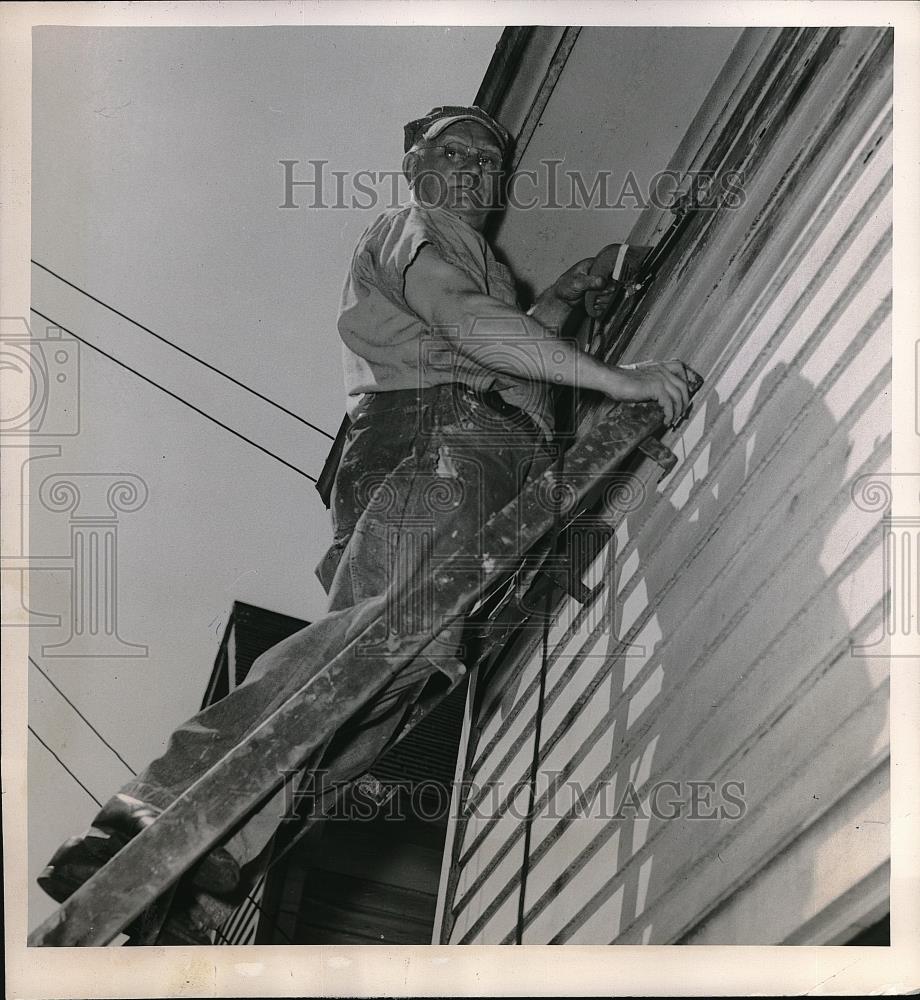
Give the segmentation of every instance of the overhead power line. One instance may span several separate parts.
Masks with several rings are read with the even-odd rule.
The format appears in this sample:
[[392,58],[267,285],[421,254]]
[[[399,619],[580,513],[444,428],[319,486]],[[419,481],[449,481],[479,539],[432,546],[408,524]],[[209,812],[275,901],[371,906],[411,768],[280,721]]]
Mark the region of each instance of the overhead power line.
[[98,738],[118,759],[135,777],[137,773],[117,750],[99,731],[39,664],[29,655],[28,660],[61,696],[80,718]]
[[37,740],[44,747],[79,786],[102,808],[102,803],[96,797],[59,756],[38,734],[29,723],[28,729]]
[[241,388],[327,438],[333,441],[333,435],[256,390],[151,329],[77,285],[71,282],[45,265],[33,259],[31,263],[45,271],[57,279],[116,315]]
[[46,315],[32,306],[31,311],[41,318],[74,338],[168,395],[245,442],[302,476],[316,483],[318,479],[290,463],[274,453],[253,441],[183,398],[132,367],[83,338],[62,324]]

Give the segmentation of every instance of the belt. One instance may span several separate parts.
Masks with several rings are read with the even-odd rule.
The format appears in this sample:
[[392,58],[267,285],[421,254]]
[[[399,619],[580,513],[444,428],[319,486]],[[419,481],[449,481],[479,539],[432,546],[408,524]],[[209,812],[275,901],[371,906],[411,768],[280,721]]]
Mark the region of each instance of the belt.
[[[484,404],[532,435],[538,440],[546,441],[546,434],[539,424],[523,410],[507,402],[496,389],[488,390],[477,389],[465,383],[449,383],[447,384],[478,399]],[[331,490],[340,462],[351,421],[347,415],[343,419],[319,477],[316,483],[316,488],[326,508],[330,507]],[[441,384],[424,389],[389,390],[388,394],[421,400],[423,392],[442,389],[445,385]]]
[[406,405],[412,402],[421,405],[441,391],[460,392],[476,399],[506,420],[516,425],[519,429],[535,435],[542,440],[547,439],[547,433],[534,418],[522,409],[506,401],[497,389],[482,389],[463,382],[448,382],[426,387],[386,390],[380,390],[366,394],[378,397],[387,397],[394,405]]
[[463,383],[458,383],[461,389],[478,399],[485,405],[532,434],[539,439],[543,439],[546,435],[537,422],[525,411],[509,403],[503,398],[498,390],[492,389],[487,390],[477,389]]

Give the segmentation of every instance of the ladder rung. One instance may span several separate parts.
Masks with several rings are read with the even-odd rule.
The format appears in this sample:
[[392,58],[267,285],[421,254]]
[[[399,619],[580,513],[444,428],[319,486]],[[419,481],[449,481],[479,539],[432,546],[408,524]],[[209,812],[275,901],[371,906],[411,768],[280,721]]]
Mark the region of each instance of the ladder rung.
[[638,444],[638,450],[659,465],[663,471],[662,476],[670,472],[677,463],[677,457],[673,452],[654,437],[649,437]]
[[560,588],[568,595],[582,605],[586,604],[592,597],[593,591],[589,588],[572,572],[543,569],[541,575]]
[[[131,841],[28,937],[30,946],[96,946],[108,943],[281,784],[281,775],[295,770],[361,707],[383,690],[400,670],[432,641],[433,636],[407,636],[390,646],[401,658],[381,656],[377,671],[354,670],[350,652],[359,643],[372,642],[387,647],[387,609],[416,597],[429,580],[419,575],[394,581],[389,591],[367,602],[360,629],[348,646],[286,700],[268,719],[206,772],[154,821]],[[559,476],[550,468],[541,479],[569,479],[571,490],[581,501],[603,477],[615,470],[661,423],[663,413],[656,403],[616,403],[598,414],[591,429],[566,452],[564,472]],[[523,553],[555,525],[543,499],[545,488],[538,477],[515,500],[489,518],[480,534],[481,552],[500,553],[507,550],[507,537],[519,537]],[[462,614],[506,572],[498,565],[487,571],[471,567],[468,545],[438,565],[438,576],[447,595],[447,618]],[[690,387],[695,392],[703,382],[697,375]]]

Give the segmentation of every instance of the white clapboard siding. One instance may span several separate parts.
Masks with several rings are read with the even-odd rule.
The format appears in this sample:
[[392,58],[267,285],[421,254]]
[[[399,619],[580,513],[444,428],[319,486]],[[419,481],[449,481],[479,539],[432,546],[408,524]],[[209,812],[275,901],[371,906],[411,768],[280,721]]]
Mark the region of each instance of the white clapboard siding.
[[255,944],[263,912],[262,907],[265,895],[266,879],[262,876],[247,897],[217,931],[213,934],[213,943],[217,945],[242,945]]
[[520,898],[541,657],[534,636],[507,651],[506,664],[484,680],[461,775],[471,789],[454,832],[440,940],[451,943],[513,943],[521,909],[523,943],[837,943],[886,909],[889,849],[887,801],[888,632],[899,597],[887,608],[883,537],[915,546],[915,526],[902,541],[885,518],[890,445],[891,269],[891,34],[882,28],[783,30],[761,49],[700,149],[700,162],[745,172],[743,205],[684,220],[685,230],[636,314],[626,360],[680,356],[706,379],[689,422],[665,438],[679,464],[661,483],[649,462],[639,469],[638,501],[619,520],[615,537],[584,575],[589,585],[606,581],[595,602],[583,608],[567,599],[550,630],[536,803],[526,863],[526,897]]

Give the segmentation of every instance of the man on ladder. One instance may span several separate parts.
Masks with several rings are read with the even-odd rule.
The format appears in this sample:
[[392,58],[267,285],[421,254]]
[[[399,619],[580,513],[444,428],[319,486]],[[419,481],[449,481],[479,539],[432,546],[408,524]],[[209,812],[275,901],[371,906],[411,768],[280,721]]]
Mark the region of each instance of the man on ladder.
[[[37,880],[47,893],[62,903],[210,768],[344,650],[363,685],[337,702],[336,723],[306,703],[302,718],[313,748],[301,762],[336,785],[362,776],[398,734],[429,683],[448,689],[463,679],[462,621],[444,614],[452,603],[437,579],[438,558],[468,541],[470,558],[508,560],[524,552],[478,552],[477,537],[485,518],[511,501],[527,481],[547,468],[554,454],[549,387],[559,384],[596,391],[616,400],[655,400],[668,424],[676,423],[689,403],[687,376],[682,362],[650,363],[628,369],[602,364],[556,334],[587,291],[613,294],[609,278],[589,275],[590,258],[568,269],[525,313],[520,310],[510,272],[494,256],[482,233],[500,203],[510,137],[501,125],[478,107],[447,106],[405,125],[404,168],[413,194],[409,205],[382,213],[362,235],[351,262],[339,314],[350,422],[332,494],[333,544],[316,571],[329,595],[329,614],[259,656],[244,684],[176,729],[165,753],[107,802],[87,832],[62,844]],[[285,810],[283,774],[274,788],[265,788],[266,802],[189,872],[192,901],[178,917],[181,941],[209,943],[208,929],[221,923],[239,888],[242,868],[262,855]],[[395,577],[420,574],[430,581],[421,607],[387,606],[387,641],[376,646],[348,645],[381,610],[380,600]],[[423,631],[432,637],[421,656],[400,656],[400,647]]]

